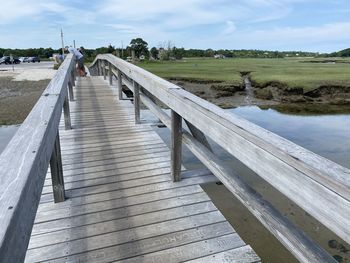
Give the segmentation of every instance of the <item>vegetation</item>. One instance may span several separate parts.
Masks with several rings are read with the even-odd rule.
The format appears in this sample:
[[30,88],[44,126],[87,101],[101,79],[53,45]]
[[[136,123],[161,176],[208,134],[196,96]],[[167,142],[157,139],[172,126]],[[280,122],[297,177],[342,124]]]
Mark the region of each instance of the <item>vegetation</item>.
[[292,58],[270,59],[237,58],[229,59],[196,58],[189,58],[177,61],[160,61],[139,63],[140,66],[164,78],[171,79],[188,80],[216,81],[236,85],[242,82],[242,75],[248,72],[252,81],[256,86],[263,87],[270,85],[285,88],[303,88],[305,92],[315,89],[321,86],[350,86],[350,59],[336,59],[337,63],[323,63],[323,60],[310,61],[310,58]]

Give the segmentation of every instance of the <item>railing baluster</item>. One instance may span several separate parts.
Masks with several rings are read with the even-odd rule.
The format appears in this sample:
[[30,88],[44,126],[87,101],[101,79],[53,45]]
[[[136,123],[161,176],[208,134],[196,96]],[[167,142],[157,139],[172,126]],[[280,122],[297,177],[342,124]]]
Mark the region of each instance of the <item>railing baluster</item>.
[[182,149],[182,117],[178,114],[175,111],[171,110],[171,162],[171,175],[174,182],[177,182],[181,180],[181,171]]
[[111,85],[112,87],[113,82],[112,75],[113,77],[112,70],[112,66],[110,62],[108,62],[108,69],[109,81],[109,85]]
[[53,189],[54,201],[56,203],[65,201],[65,194],[64,183],[63,172],[61,154],[60,144],[59,131],[57,130],[56,140],[55,141],[53,151],[50,160],[50,165],[52,184]]
[[75,66],[74,69],[71,71],[70,78],[72,86],[75,86],[75,81],[76,77],[75,70]]
[[103,77],[105,81],[106,79],[106,68],[105,61],[102,62],[103,68],[102,66]]
[[135,122],[136,124],[140,124],[140,89],[139,84],[134,81],[133,80],[134,94],[134,102],[135,118]]
[[72,78],[68,81],[68,85],[69,99],[70,101],[74,101],[74,96],[73,87],[72,82],[73,84]]
[[118,72],[117,76],[118,80],[117,79],[118,86],[117,84],[118,90],[118,96],[119,100],[122,100],[123,99],[122,92],[122,81],[121,72],[118,68]]
[[97,63],[97,75],[100,76],[101,74],[101,60],[98,60]]
[[68,94],[66,92],[66,95],[63,105],[64,114],[65,128],[67,130],[71,129],[71,124],[70,111],[68,98]]

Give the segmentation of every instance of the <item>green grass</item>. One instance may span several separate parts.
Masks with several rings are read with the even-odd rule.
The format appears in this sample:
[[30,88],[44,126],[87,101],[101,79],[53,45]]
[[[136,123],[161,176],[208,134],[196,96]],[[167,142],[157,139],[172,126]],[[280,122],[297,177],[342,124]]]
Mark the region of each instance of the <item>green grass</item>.
[[329,85],[350,86],[350,59],[337,59],[339,63],[333,64],[327,63],[311,63],[314,61],[335,60],[331,58],[324,59],[304,58],[265,59],[236,58],[220,60],[209,58],[192,58],[177,61],[149,62],[139,63],[138,65],[159,76],[165,78],[171,78],[219,81],[232,84],[240,84],[242,80],[240,72],[251,72],[251,79],[259,85],[263,86],[272,81],[276,81],[281,83],[288,87],[302,87],[306,92],[324,85]]

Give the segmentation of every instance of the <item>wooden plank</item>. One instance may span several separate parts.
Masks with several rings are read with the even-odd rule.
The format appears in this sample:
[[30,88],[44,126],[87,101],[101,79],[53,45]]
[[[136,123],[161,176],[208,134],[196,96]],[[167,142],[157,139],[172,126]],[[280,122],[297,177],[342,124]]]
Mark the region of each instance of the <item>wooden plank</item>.
[[234,262],[241,263],[257,263],[261,262],[259,257],[258,257],[250,246],[246,245],[247,246],[244,246],[228,250],[218,253],[213,254],[208,256],[188,261],[185,262],[190,263],[209,263],[207,262],[216,263],[230,263]]
[[171,175],[174,182],[177,182],[181,180],[181,171],[182,151],[182,120],[181,116],[176,113],[176,112],[172,110],[171,113]]
[[64,167],[65,170],[74,169],[85,167],[89,167],[94,166],[97,164],[103,164],[114,163],[118,162],[118,163],[131,161],[135,160],[146,159],[159,156],[161,153],[170,155],[168,148],[164,145],[159,145],[161,146],[149,148],[148,150],[139,149],[141,150],[134,149],[136,150],[134,151],[120,152],[116,152],[111,154],[105,155],[98,155],[91,157],[86,157],[82,160],[75,160],[71,162],[68,161],[72,159],[66,159]]
[[[174,187],[173,183],[169,182],[163,182],[161,183],[145,185],[127,189],[120,190],[116,189],[111,189],[108,191],[97,192],[100,190],[98,190],[95,192],[91,192],[87,195],[85,194],[80,196],[73,193],[66,193],[67,198],[72,200],[74,198],[88,200],[92,200],[96,201],[101,198],[107,198],[104,196],[108,196],[108,198],[117,198],[122,196],[133,195],[141,194],[147,192],[155,192]],[[197,178],[191,178],[184,180],[184,184],[180,184],[180,182],[175,186],[180,187],[186,185],[205,183],[213,181],[213,176],[202,176]],[[48,194],[46,195],[42,195],[41,202],[53,202],[53,196]]]
[[[130,78],[137,82],[188,121],[245,164],[306,211],[350,244],[350,229],[343,227],[350,224],[349,214],[350,210],[349,202],[350,198],[350,183],[349,170],[306,150],[299,146],[281,139],[276,135],[266,131],[259,127],[252,124],[248,126],[243,122],[238,122],[236,117],[211,104],[152,74],[146,71],[110,55],[99,55],[96,60],[104,59],[110,62]],[[287,151],[283,145],[287,144],[293,151]],[[258,136],[259,132],[265,138],[263,139]],[[318,166],[323,161],[326,165]],[[254,130],[247,129],[254,126]],[[274,143],[271,145],[270,137]]]
[[[168,234],[156,237],[123,244],[93,251],[64,258],[60,258],[50,262],[111,262],[114,260],[125,260],[134,257],[135,255],[151,253],[159,250],[191,243],[196,242],[205,239],[202,237],[207,236],[208,238],[215,237],[215,235],[224,235],[228,233],[226,236],[227,244],[238,246],[242,243],[237,234],[230,234],[230,226],[224,223],[215,224],[182,231]],[[197,246],[203,244],[201,243],[196,243]],[[206,243],[204,240],[203,243]]]
[[0,226],[0,257],[3,262],[22,262],[24,258],[41,192],[52,151],[64,101],[67,93],[67,89],[68,73],[73,66],[72,56],[68,55],[66,59],[61,66],[28,116],[3,152],[0,156]]
[[[204,241],[203,240],[164,250],[158,251],[154,253],[150,253],[140,256],[121,261],[127,263],[135,262],[139,262],[148,263],[146,262],[159,263],[164,262],[164,258],[167,262],[171,263],[184,262],[190,260],[197,257],[205,256],[212,253],[224,251],[228,249],[237,248],[242,247],[244,243],[237,234],[230,234],[217,237],[211,236],[213,235],[208,236],[208,239]],[[120,261],[112,261],[115,262],[122,262]]]
[[105,221],[87,225],[57,231],[40,235],[36,235],[31,238],[28,249],[31,249],[70,241],[117,231],[143,226],[186,217],[210,212],[217,210],[215,206],[210,202],[204,202],[162,210],[147,213],[114,220]]
[[62,203],[56,204],[53,206],[50,202],[42,203],[39,209],[40,211],[45,210],[65,208],[70,207],[84,205],[92,203],[100,202],[133,196],[143,195],[148,191],[153,193],[157,192],[161,192],[165,190],[184,187],[203,183],[212,182],[214,181],[212,176],[197,176],[199,177],[185,179],[175,185],[173,184],[162,183],[158,189],[150,188],[148,186],[144,186],[136,187],[132,189],[126,189],[123,191],[117,191],[105,192],[86,196],[76,197],[69,199]]
[[159,135],[158,135],[153,132],[149,132],[145,131],[147,132],[130,132],[127,134],[119,134],[119,136],[102,136],[93,138],[89,137],[82,137],[81,136],[79,140],[70,141],[62,140],[66,143],[62,147],[62,149],[68,150],[70,149],[83,148],[85,145],[90,147],[99,145],[103,143],[114,142],[123,141],[121,142],[127,141],[125,140],[131,141],[135,139],[151,139],[160,138]]
[[[122,258],[130,257],[151,252],[155,250],[164,249],[204,239],[204,236],[211,237],[219,235],[231,234],[234,232],[231,226],[226,222],[222,222],[223,218],[221,214],[217,212],[212,212],[204,214],[164,222],[152,225],[125,230],[120,231],[118,237],[112,233],[88,238],[36,249],[28,250],[26,257],[26,262],[31,262],[49,260],[59,262],[64,260],[64,262],[88,262],[91,255],[101,254],[101,257],[93,256],[95,262],[106,262],[106,260],[114,260]],[[237,238],[236,245],[244,245],[243,241]],[[97,251],[101,249],[104,253]],[[147,247],[146,240],[149,244]]]
[[[74,182],[84,180],[96,179],[96,178],[116,176],[122,175],[126,175],[127,174],[131,176],[134,174],[142,173],[143,171],[147,173],[151,173],[155,170],[164,171],[164,169],[170,169],[170,163],[171,162],[168,161],[161,163],[154,162],[156,163],[149,163],[135,167],[135,166],[128,167],[117,169],[119,170],[108,170],[97,172],[85,174],[75,174],[72,176],[66,176],[65,178],[65,182]],[[47,198],[46,196],[42,201]],[[170,174],[169,172],[169,176],[170,178]]]
[[[124,198],[114,200],[113,205],[110,206],[110,209],[98,209],[101,205],[96,207],[95,210],[91,210],[84,214],[77,215],[73,217],[69,217],[57,218],[53,216],[49,216],[53,219],[42,222],[38,222],[34,225],[32,235],[37,235],[45,233],[54,232],[63,229],[68,229],[81,226],[88,225],[100,222],[118,219],[158,211],[199,203],[210,201],[208,197],[202,194],[202,189],[197,185],[192,186],[188,186],[174,189],[170,189],[162,191]],[[46,211],[56,211],[55,213],[59,214],[59,210],[66,211],[62,209],[53,208]],[[131,207],[131,214],[126,214],[126,207]],[[147,207],[143,207],[145,203],[148,203]],[[188,198],[193,196],[193,200]],[[131,206],[135,207],[134,211]]]

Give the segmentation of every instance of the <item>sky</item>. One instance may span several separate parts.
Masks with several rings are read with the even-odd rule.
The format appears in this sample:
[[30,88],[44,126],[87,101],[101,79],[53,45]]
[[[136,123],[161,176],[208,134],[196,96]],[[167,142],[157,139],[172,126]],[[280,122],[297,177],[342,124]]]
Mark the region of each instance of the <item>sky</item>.
[[23,48],[48,47],[57,48],[61,47],[60,30],[63,29],[65,45],[72,45],[74,39],[77,45],[87,48],[95,48],[111,44],[116,47],[127,46],[133,38],[140,37],[147,41],[150,47],[164,46],[169,41],[177,47],[208,49],[253,49],[286,51],[293,50],[299,51],[330,52],[341,50],[350,47],[350,0],[169,0],[35,0],[1,0],[0,17],[0,48]]

